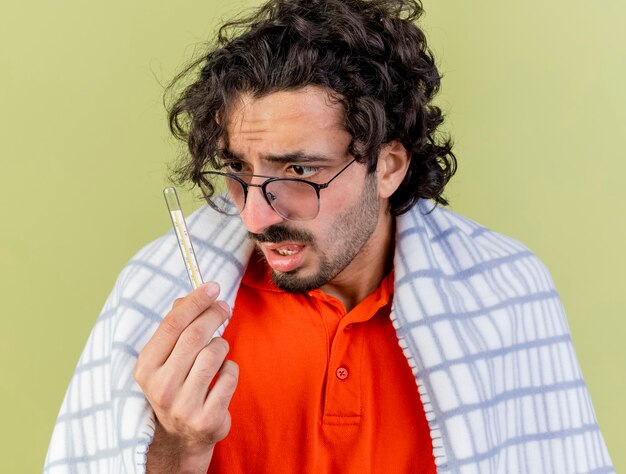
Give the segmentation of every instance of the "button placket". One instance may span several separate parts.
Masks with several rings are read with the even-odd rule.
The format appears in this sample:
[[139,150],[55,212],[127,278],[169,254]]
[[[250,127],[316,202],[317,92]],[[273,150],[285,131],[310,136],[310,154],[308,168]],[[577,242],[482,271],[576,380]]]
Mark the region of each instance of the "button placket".
[[351,331],[338,331],[333,342],[328,366],[326,392],[324,407],[324,423],[335,424],[340,419],[342,424],[352,420],[349,424],[357,423],[361,416],[362,390],[360,378],[360,366],[364,341],[362,332],[358,328],[354,324]]

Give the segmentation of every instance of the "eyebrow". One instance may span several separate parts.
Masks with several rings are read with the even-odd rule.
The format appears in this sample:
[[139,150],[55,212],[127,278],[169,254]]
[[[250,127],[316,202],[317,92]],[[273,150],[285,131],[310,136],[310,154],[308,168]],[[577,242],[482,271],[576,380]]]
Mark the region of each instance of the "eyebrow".
[[[335,161],[333,158],[319,154],[310,154],[299,151],[276,155],[275,154],[261,155],[263,160],[273,163],[295,163],[328,162]],[[231,150],[225,148],[218,151],[219,155],[225,159],[234,160],[245,161],[244,156]]]
[[217,155],[221,158],[229,160],[236,160],[243,161],[243,155],[241,155],[230,150],[226,148],[219,148],[221,149],[217,150]]

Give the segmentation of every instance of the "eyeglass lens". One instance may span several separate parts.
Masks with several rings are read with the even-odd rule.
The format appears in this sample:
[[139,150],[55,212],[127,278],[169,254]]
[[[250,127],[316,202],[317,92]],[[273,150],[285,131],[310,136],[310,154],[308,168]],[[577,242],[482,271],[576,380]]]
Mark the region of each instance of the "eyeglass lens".
[[[265,186],[265,194],[270,205],[281,217],[291,220],[306,220],[315,218],[319,211],[319,201],[317,192],[314,187],[304,182],[287,180],[269,181]],[[219,210],[228,214],[233,215],[241,212],[246,202],[244,187],[237,179],[225,176],[213,176],[219,180],[214,183],[216,194],[212,200],[215,207]],[[248,193],[262,192],[260,188],[254,187],[248,187]],[[221,190],[227,191],[218,195]]]

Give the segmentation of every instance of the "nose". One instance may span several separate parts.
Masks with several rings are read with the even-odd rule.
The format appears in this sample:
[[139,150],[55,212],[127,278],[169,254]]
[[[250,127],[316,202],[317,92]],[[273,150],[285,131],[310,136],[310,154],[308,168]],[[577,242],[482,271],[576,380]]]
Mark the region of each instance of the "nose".
[[266,228],[272,225],[285,221],[268,203],[264,196],[261,188],[255,187],[249,187],[245,206],[240,215],[240,216],[247,230],[253,233],[263,233]]

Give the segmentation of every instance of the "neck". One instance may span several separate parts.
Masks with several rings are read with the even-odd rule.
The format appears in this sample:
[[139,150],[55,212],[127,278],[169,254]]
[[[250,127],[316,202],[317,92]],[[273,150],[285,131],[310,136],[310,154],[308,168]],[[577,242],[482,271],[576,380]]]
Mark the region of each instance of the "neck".
[[343,302],[345,309],[349,312],[379,286],[382,280],[392,270],[395,239],[395,221],[390,214],[385,213],[380,216],[376,229],[370,238],[363,246],[358,254],[344,270],[332,280],[319,289]]

